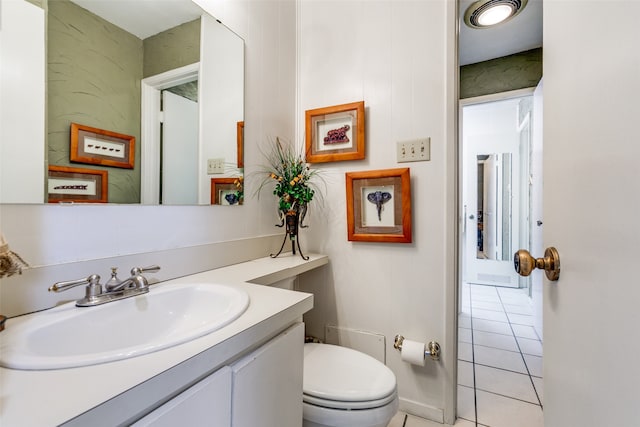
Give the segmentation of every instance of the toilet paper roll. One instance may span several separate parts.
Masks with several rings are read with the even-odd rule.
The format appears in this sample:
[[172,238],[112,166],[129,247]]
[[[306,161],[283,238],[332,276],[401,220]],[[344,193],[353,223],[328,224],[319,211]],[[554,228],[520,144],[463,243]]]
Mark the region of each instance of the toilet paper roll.
[[404,339],[402,343],[401,358],[404,361],[414,365],[425,366],[425,343],[408,340]]

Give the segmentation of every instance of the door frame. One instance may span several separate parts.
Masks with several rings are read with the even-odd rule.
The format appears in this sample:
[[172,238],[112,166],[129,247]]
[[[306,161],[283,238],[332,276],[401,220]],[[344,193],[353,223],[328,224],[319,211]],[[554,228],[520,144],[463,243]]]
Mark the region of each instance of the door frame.
[[159,125],[162,121],[161,102],[161,91],[168,88],[199,79],[200,69],[200,63],[198,62],[145,78],[141,82],[141,139],[140,143],[141,151],[141,205],[158,205],[159,201],[160,176],[158,172],[160,167],[161,134]]
[[[458,244],[458,287],[461,287],[464,277],[464,263],[465,251],[464,233],[466,225],[466,214],[464,210],[463,189],[464,183],[462,180],[462,168],[464,159],[462,157],[464,142],[461,137],[463,130],[463,108],[467,106],[503,101],[516,98],[520,98],[528,96],[532,97],[536,87],[526,88],[461,99],[458,102],[458,111],[457,148],[459,154],[457,160],[458,186],[457,193],[459,210],[458,214],[459,222],[458,232],[456,237]],[[456,306],[458,311],[460,311],[460,300]],[[526,283],[519,281],[520,288]]]

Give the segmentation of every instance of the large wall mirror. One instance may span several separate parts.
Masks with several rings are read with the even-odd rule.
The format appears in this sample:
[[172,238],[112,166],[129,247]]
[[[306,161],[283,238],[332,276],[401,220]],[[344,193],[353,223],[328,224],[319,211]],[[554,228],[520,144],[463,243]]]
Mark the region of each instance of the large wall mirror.
[[[204,205],[213,203],[214,180],[225,179],[242,183],[242,167],[244,108],[244,41],[190,0],[165,0],[158,2],[127,0],[42,0],[46,24],[46,76],[44,158],[34,157],[44,167],[43,195],[14,201],[10,195],[0,195],[1,203],[23,203],[25,199],[62,202],[102,201],[124,204],[159,204]],[[18,139],[9,144],[21,144]],[[104,192],[101,199],[96,193]]]

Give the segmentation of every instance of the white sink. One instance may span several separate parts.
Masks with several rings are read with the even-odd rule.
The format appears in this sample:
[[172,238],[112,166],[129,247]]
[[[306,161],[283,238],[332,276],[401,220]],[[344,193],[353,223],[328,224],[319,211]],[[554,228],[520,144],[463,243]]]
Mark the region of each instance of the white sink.
[[149,293],[94,307],[76,307],[74,303],[68,303],[46,311],[15,319],[15,325],[8,324],[6,330],[0,334],[0,365],[8,368],[30,370],[58,369],[98,364],[143,355],[192,340],[224,327],[242,315],[249,305],[249,295],[243,290],[225,285],[195,283],[151,286]]

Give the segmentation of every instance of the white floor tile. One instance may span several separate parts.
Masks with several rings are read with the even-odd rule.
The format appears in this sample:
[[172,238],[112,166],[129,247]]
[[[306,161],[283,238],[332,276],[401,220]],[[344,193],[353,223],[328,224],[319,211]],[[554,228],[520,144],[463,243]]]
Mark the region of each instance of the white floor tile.
[[459,360],[458,363],[458,384],[469,387],[474,387],[474,380],[473,363],[465,361]]
[[[458,418],[455,427],[543,427],[542,409],[541,405],[543,397],[542,357],[543,345],[533,327],[534,321],[531,301],[526,289],[505,288],[490,286],[464,284],[461,293],[463,312],[459,317],[458,342]],[[409,416],[405,427],[431,427],[431,424],[418,424],[426,420]],[[402,425],[390,424],[389,427],[401,427]]]
[[506,304],[505,302],[504,306],[504,310],[508,313],[526,315],[533,315],[533,308],[529,305],[520,305]]
[[544,382],[542,378],[532,377],[533,382],[536,390],[541,404],[544,404],[543,393],[543,388]]
[[543,348],[541,342],[537,340],[528,339],[526,338],[518,337],[517,339],[520,347],[520,351],[524,354],[528,354],[538,356],[543,356]]
[[458,418],[455,423],[454,426],[457,427],[476,427],[476,423],[471,421],[465,420],[461,418]]
[[457,389],[457,417],[462,418],[466,420],[475,422],[475,406],[474,389],[472,388],[461,386],[459,385]]
[[532,326],[512,324],[511,326],[514,333],[516,337],[521,337],[531,339],[537,339],[539,338],[535,330]]
[[411,415],[407,415],[407,421],[405,427],[443,427],[443,424],[439,423],[419,417]]
[[461,343],[462,342],[472,343],[472,331],[471,329],[463,328],[458,328],[458,339]]
[[474,348],[474,355],[475,363],[488,366],[499,368],[526,374],[527,372],[524,362],[520,353],[475,345]]
[[525,401],[535,404],[539,403],[537,396],[529,375],[516,373],[495,368],[480,365],[476,365],[475,369],[476,381],[476,390],[482,390]]
[[498,293],[497,288],[493,286],[487,285],[476,285],[472,284],[471,286],[470,284],[470,290],[472,295],[482,294],[497,295]]
[[473,343],[479,345],[507,350],[516,352],[519,351],[515,338],[511,335],[512,336],[507,335],[481,331],[474,331],[473,336]]
[[515,324],[525,325],[532,326],[534,325],[534,320],[533,316],[527,315],[514,314],[510,314],[508,313],[507,315],[509,319],[510,323]]
[[501,303],[501,302],[500,298],[496,295],[484,294],[474,294],[472,297],[472,302],[482,301],[489,302],[497,303]]
[[388,427],[403,427],[404,422],[406,414],[402,412],[397,412],[390,422],[387,426]]
[[478,415],[478,422],[493,427],[544,427],[542,408],[538,405],[536,405],[478,390],[476,394],[477,395]]
[[526,365],[528,368],[531,375],[533,376],[543,378],[543,358],[538,356],[524,354],[523,356],[525,360]]
[[502,301],[505,302],[506,300],[511,301],[514,303],[527,303],[531,301],[531,300],[528,294],[528,290],[524,288],[497,288],[497,291]]
[[478,319],[474,318],[472,326],[474,331],[482,331],[495,333],[507,335],[513,335],[510,325],[507,323],[489,320],[483,319]]
[[515,295],[527,295],[529,289],[525,288],[505,287],[496,287],[497,292],[498,292],[502,295],[506,294]]
[[472,344],[458,341],[458,360],[468,361],[469,362],[473,362],[473,351]]
[[471,318],[464,315],[465,314],[460,314],[458,318],[458,327],[465,328],[471,328]]
[[[473,309],[472,311],[473,315],[473,319],[479,318],[480,319],[490,320],[504,322],[508,322],[509,320],[504,312],[500,312],[488,310],[478,309]],[[512,316],[517,316],[516,314]]]
[[471,304],[473,310],[477,309],[481,309],[495,311],[504,312],[504,310],[502,304],[498,302],[478,301],[474,300]]

